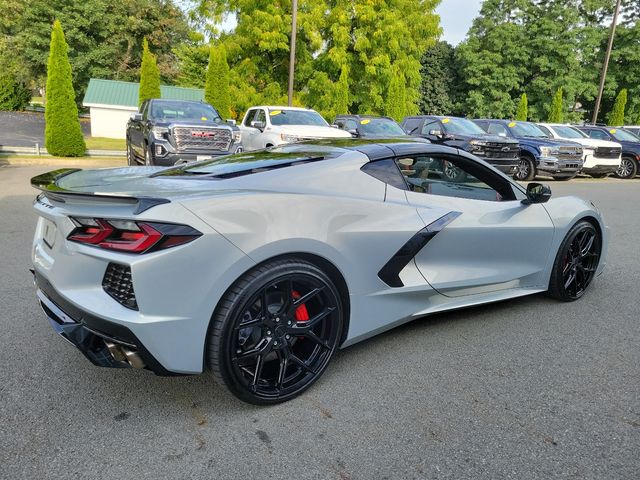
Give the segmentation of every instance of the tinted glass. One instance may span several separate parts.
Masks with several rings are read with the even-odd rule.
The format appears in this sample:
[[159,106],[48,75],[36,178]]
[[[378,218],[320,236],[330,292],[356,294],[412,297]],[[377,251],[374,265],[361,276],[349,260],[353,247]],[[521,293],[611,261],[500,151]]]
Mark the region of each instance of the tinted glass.
[[403,123],[403,129],[409,134],[416,134],[419,130],[423,122],[423,120],[419,118],[408,118],[410,119],[406,119]]
[[621,141],[640,142],[640,138],[629,132],[625,130],[621,129],[611,129],[610,132],[616,139]]
[[488,133],[505,137],[508,136],[508,132],[507,128],[503,125],[498,123],[491,123],[488,127]]
[[294,110],[284,109],[270,109],[269,113],[272,125],[301,125],[324,126],[328,126],[327,122],[315,111]]
[[588,131],[589,136],[592,138],[604,140],[610,140],[610,139],[609,135],[605,132],[600,130],[594,129],[596,130],[592,130]]
[[584,133],[572,127],[568,126],[554,126],[553,128],[557,134],[561,137],[566,138],[574,138],[579,139],[588,137]]
[[218,123],[223,122],[217,111],[210,105],[203,103],[175,102],[156,102],[151,103],[151,114],[152,118],[162,121],[185,120],[193,120],[206,121]]
[[437,130],[441,131],[442,127],[440,125],[439,121],[428,121],[430,122],[424,124],[422,128],[421,133],[424,135],[429,135],[431,130]]
[[384,159],[386,160],[381,160],[370,162],[364,165],[361,170],[385,183],[400,189],[406,190],[408,188],[393,159]]
[[253,109],[248,112],[245,119],[244,125],[249,127],[250,125],[251,127],[251,122],[255,117],[257,110]]
[[521,137],[547,138],[547,135],[536,125],[532,123],[528,122],[510,122],[508,126],[515,137]]
[[384,118],[365,118],[360,120],[359,130],[362,135],[369,136],[402,136],[406,134],[401,127],[393,120]]
[[440,120],[446,133],[455,134],[480,135],[484,135],[486,132],[481,128],[477,125],[471,121],[463,118],[444,118]]

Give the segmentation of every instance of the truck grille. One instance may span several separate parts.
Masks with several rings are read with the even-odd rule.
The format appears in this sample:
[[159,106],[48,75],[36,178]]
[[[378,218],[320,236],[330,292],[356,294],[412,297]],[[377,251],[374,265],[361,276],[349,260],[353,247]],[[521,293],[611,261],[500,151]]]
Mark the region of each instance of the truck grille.
[[138,310],[138,306],[133,287],[131,272],[130,267],[114,263],[109,263],[103,278],[102,284],[104,291],[119,303],[127,308],[134,310]]
[[621,153],[621,149],[616,147],[598,147],[595,149],[594,156],[600,158],[615,159],[619,157]]
[[515,159],[519,157],[519,144],[492,143],[488,143],[487,145],[483,147],[483,151],[479,152],[479,156],[486,158],[497,159]]
[[179,151],[190,150],[205,150],[228,151],[232,140],[232,135],[231,130],[212,127],[173,127],[173,134],[176,146]]

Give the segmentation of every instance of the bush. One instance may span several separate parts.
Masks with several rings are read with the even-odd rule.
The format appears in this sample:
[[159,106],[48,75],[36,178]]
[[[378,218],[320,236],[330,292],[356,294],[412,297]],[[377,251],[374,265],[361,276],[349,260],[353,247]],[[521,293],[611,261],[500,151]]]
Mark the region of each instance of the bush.
[[11,110],[9,111],[22,110],[27,106],[28,106],[31,99],[31,91],[23,84],[8,74],[2,74],[0,77],[0,110]]
[[523,93],[519,103],[517,109],[515,120],[522,121],[527,121],[528,115],[528,102],[526,94],[527,93]]
[[47,72],[45,115],[45,147],[50,154],[57,156],[82,156],[85,152],[86,148],[78,117],[78,113],[72,81],[72,74],[67,52],[68,48],[60,22],[56,19],[52,30]]
[[617,96],[614,104],[613,108],[608,117],[608,121],[609,125],[616,126],[621,126],[625,124],[624,120],[625,116],[625,111],[627,100],[627,89],[622,89]]

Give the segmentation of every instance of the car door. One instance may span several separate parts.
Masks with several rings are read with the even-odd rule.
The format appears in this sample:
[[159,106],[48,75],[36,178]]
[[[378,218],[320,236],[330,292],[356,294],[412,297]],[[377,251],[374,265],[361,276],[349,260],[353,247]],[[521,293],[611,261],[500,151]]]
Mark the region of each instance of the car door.
[[[131,147],[136,154],[141,157],[144,155],[143,148],[143,140],[142,125],[142,121],[138,120],[130,120],[129,125],[129,129],[128,134],[130,141]],[[144,114],[148,105],[148,101],[144,101],[139,110],[140,114]]]
[[[554,233],[554,225],[542,204],[525,205],[520,202],[526,195],[506,179],[468,157],[448,154],[415,156],[398,156],[395,160],[407,183],[406,200],[416,207],[428,230],[436,232],[426,245],[415,256],[417,267],[429,283],[443,295],[454,297],[518,288],[545,288],[549,280],[542,274],[551,258],[550,249]],[[464,181],[454,182],[440,172],[437,165],[448,161],[465,172]],[[450,213],[442,217],[442,209]]]
[[260,135],[260,130],[256,128],[251,126],[251,122],[256,119],[256,115],[259,109],[250,109],[245,116],[244,122],[241,126],[243,145],[244,149],[248,151],[255,150],[259,148],[257,145],[258,139],[256,138]]
[[[444,128],[442,124],[439,120],[431,119],[427,119],[422,127],[421,132],[421,137],[426,138],[433,143],[443,143],[444,139]],[[441,132],[441,135],[432,135],[430,131],[435,131],[433,130]]]

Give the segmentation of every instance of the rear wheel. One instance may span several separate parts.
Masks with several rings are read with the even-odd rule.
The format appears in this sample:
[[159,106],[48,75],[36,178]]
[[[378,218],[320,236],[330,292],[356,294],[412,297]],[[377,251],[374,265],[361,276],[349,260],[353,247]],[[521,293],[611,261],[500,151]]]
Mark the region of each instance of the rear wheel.
[[618,178],[627,179],[634,178],[637,173],[638,166],[636,162],[633,158],[629,157],[622,157],[622,159],[619,167],[615,174]]
[[442,171],[445,178],[449,181],[457,183],[464,182],[466,179],[466,173],[461,169],[452,163],[446,160],[442,162]]
[[536,169],[534,161],[530,158],[526,156],[522,156],[514,174],[514,179],[521,181],[530,181],[534,179],[536,175]]
[[582,296],[593,279],[599,263],[601,251],[601,238],[599,233],[591,223],[586,221],[581,221],[572,227],[562,243],[556,257],[552,271],[548,293],[554,298],[564,301],[574,301]]
[[313,264],[301,260],[291,259],[270,262],[246,274],[226,293],[214,315],[208,339],[208,356],[215,378],[240,399],[253,404],[275,404],[294,398],[306,390],[322,375],[338,346],[343,327],[343,309],[338,290],[328,276]]

